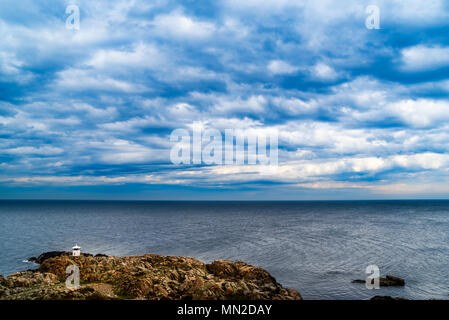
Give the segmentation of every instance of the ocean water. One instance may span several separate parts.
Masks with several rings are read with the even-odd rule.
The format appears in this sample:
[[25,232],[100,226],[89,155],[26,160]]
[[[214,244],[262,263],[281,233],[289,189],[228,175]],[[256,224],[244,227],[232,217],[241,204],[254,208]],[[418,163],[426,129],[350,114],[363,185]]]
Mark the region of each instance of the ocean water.
[[[190,256],[208,262],[218,259],[240,260],[265,268],[284,286],[297,289],[305,299],[368,299],[375,295],[387,295],[418,299],[449,299],[449,201],[430,201],[356,201],[276,202],[139,202],[71,201],[0,201],[0,275],[37,267],[33,263],[23,262],[28,258],[50,250],[69,250],[76,243],[86,252],[113,255],[133,255],[149,253]],[[406,287],[367,290],[364,284],[352,284],[352,279],[365,279],[365,267],[373,264],[379,266],[381,275],[391,274],[405,278]]]

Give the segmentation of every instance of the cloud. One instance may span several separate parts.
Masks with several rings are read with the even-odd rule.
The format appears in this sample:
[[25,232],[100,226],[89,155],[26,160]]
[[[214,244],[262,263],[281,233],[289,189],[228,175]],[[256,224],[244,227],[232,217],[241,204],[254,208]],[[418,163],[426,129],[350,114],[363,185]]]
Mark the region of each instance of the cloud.
[[75,69],[70,68],[60,72],[57,75],[57,79],[55,85],[65,90],[73,90],[78,91],[89,90],[112,91],[116,91],[128,93],[136,93],[150,90],[143,85],[99,74],[91,70]]
[[338,76],[334,69],[326,64],[321,62],[313,66],[313,67],[311,71],[312,77],[314,77],[321,80],[335,80]]
[[163,14],[156,16],[150,24],[153,26],[153,32],[162,37],[167,37],[178,40],[204,40],[213,36],[217,29],[213,23],[189,17],[178,11],[175,11],[168,14]]
[[108,70],[118,68],[135,68],[154,69],[169,62],[166,57],[156,46],[150,44],[138,43],[130,50],[102,50],[96,51],[92,58],[86,62],[86,65],[98,69],[106,69]]
[[264,96],[259,95],[255,95],[248,98],[249,99],[245,99],[239,98],[230,100],[224,99],[219,99],[216,104],[215,109],[217,112],[226,114],[231,112],[242,113],[262,113],[264,110],[267,102]]
[[278,108],[284,111],[288,114],[293,115],[298,115],[311,114],[317,112],[318,108],[317,102],[313,100],[309,101],[304,101],[300,99],[292,97],[287,98],[283,97],[274,97],[272,100],[273,104]]
[[3,152],[7,154],[24,155],[45,155],[43,156],[55,155],[60,154],[64,152],[64,149],[50,146],[42,146],[37,148],[35,147],[19,147],[8,149],[3,150]]
[[425,127],[434,126],[438,123],[444,122],[449,120],[449,102],[442,100],[421,99],[415,100],[408,99],[397,102],[388,107],[395,114],[405,122],[415,127]]
[[102,119],[102,120],[114,118],[116,117],[118,113],[116,108],[114,107],[98,108],[96,108],[89,104],[80,102],[76,102],[70,107],[74,107],[74,110],[87,113],[89,117],[98,118]]
[[433,46],[431,47],[422,45],[418,45],[413,47],[405,48],[401,52],[402,66],[401,66],[403,70],[414,72],[434,70],[440,68],[449,66],[449,47]]
[[[177,187],[241,191],[249,187],[263,199],[279,190],[297,196],[299,190],[336,190],[348,198],[360,190],[359,196],[401,191],[407,185],[416,192],[446,192],[444,181],[448,176],[449,78],[444,72],[449,66],[449,44],[446,39],[449,11],[444,1],[377,1],[381,15],[381,30],[368,30],[365,26],[367,4],[362,0],[338,1],[251,1],[224,0],[189,4],[164,0],[77,1],[81,11],[81,29],[77,32],[65,28],[65,5],[25,0],[19,4],[11,0],[0,3],[0,11],[5,13],[0,22],[0,187],[14,185],[40,186],[53,185],[76,186],[119,185],[125,193],[131,184],[164,185],[164,190]],[[190,129],[195,121],[207,128],[250,130],[254,132],[279,131],[279,169],[263,177],[264,166],[174,166],[169,159],[171,131],[178,128]]]
[[281,60],[271,60],[267,67],[270,72],[276,75],[290,74],[294,73],[298,71],[298,68],[293,66],[288,63]]
[[417,0],[412,0],[405,3],[399,0],[388,1],[390,0],[384,0],[380,2],[381,12],[388,13],[382,15],[382,18],[388,19],[393,23],[409,26],[413,26],[438,25],[445,22],[448,16],[447,6],[444,0],[438,0],[428,1],[427,3]]

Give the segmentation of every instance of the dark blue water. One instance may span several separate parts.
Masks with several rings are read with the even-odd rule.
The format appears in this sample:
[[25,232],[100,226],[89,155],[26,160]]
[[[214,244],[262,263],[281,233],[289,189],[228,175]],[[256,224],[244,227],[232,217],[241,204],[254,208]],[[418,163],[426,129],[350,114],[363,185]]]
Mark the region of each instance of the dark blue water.
[[[5,275],[32,267],[30,263],[22,262],[27,258],[51,250],[69,250],[77,242],[85,252],[115,255],[132,255],[148,253],[191,256],[207,262],[217,259],[240,260],[266,268],[283,286],[295,288],[307,299],[365,299],[377,295],[388,295],[419,299],[438,298],[449,299],[449,201],[370,201],[348,202],[129,202],[43,201],[0,201],[0,273]],[[406,278],[405,288],[382,288],[378,290],[367,290],[363,284],[351,284],[352,279],[365,279],[365,267],[372,264],[378,265],[382,275],[391,274]]]

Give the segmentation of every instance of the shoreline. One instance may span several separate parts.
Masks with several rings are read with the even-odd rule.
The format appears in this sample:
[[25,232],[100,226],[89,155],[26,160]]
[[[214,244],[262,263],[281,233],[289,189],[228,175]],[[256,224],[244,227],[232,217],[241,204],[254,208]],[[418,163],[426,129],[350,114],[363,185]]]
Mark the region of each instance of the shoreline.
[[[40,264],[38,269],[17,272],[5,277],[0,275],[0,300],[162,300],[302,300],[300,293],[296,290],[282,287],[265,269],[244,263],[225,260],[216,260],[209,264],[204,263],[194,258],[179,256],[166,256],[154,254],[120,257],[101,255],[82,254],[78,256],[72,256],[70,252],[55,251],[45,253],[36,258],[32,257],[27,261]],[[73,266],[79,269],[79,288],[74,288],[66,285],[66,281],[71,277],[69,284],[76,284]],[[73,269],[67,274],[68,267]]]

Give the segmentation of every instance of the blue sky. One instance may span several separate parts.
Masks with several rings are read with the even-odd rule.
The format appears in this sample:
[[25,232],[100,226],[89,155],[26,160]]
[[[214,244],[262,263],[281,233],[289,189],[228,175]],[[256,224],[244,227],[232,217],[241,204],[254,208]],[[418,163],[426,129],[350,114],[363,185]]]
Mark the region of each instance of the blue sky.
[[[0,198],[115,199],[299,199],[447,198],[449,194],[449,99],[449,3],[442,1],[360,1],[224,0],[210,1],[126,0],[106,1],[2,0],[0,9]],[[170,161],[170,133],[176,128],[190,128],[193,122],[222,130],[229,128],[279,131],[279,169],[273,174],[261,175],[249,166],[174,165]],[[80,8],[80,31],[66,29],[66,7],[73,4]],[[377,5],[380,10],[380,29],[366,29],[367,5]]]

